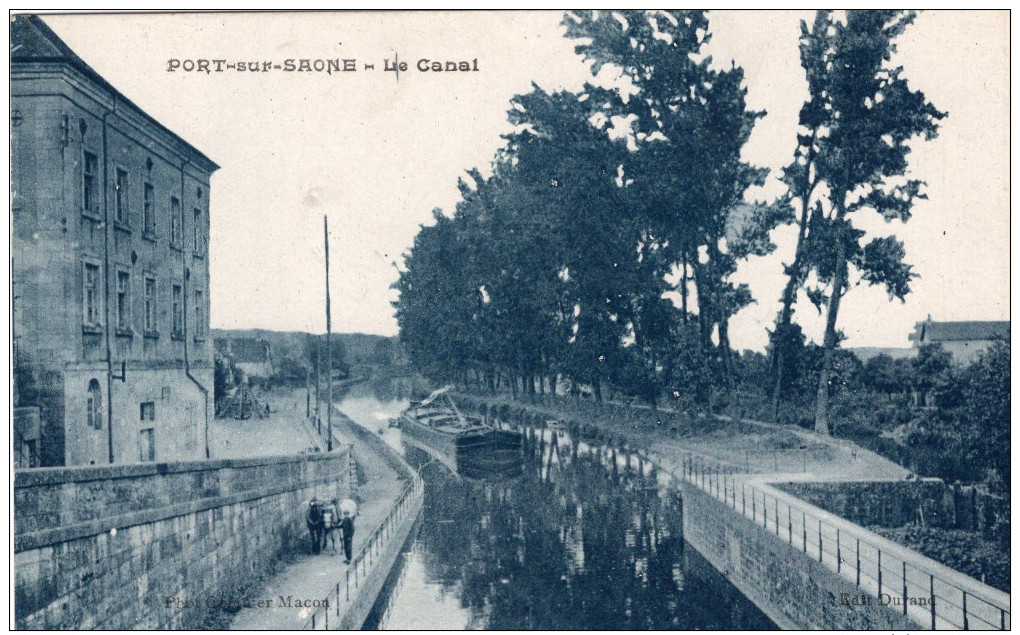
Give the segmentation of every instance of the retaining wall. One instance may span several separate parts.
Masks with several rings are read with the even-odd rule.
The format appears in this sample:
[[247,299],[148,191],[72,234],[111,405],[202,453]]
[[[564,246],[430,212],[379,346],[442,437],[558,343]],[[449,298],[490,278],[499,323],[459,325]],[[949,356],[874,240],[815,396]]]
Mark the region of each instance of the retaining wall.
[[904,630],[920,628],[894,607],[873,603],[852,604],[853,599],[861,597],[861,591],[853,584],[819,562],[772,535],[690,482],[680,481],[684,510],[683,518],[684,538],[735,586],[781,628],[800,630]]
[[347,496],[350,491],[349,448],[328,454],[80,468],[45,468],[15,472],[14,488],[15,530],[15,626],[20,629],[113,629],[198,628],[211,614],[236,605],[243,592],[268,571],[282,554],[297,549],[308,539],[304,519],[305,502],[313,496]]

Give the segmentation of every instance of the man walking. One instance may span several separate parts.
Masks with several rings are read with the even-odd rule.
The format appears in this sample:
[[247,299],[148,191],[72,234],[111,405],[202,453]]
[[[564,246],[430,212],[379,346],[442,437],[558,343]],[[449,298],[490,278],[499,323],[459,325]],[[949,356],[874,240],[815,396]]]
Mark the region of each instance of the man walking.
[[343,518],[341,521],[340,526],[342,533],[343,546],[345,558],[345,564],[350,564],[352,556],[352,552],[354,528],[354,523],[352,515],[348,509],[343,509]]

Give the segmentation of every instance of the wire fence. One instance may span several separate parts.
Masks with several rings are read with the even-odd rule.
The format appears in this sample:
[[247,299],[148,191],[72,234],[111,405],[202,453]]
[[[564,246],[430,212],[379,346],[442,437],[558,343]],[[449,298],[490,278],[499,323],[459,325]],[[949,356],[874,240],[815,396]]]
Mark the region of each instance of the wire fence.
[[682,459],[682,478],[730,507],[768,532],[855,583],[860,592],[870,597],[869,603],[889,606],[918,623],[934,630],[1010,630],[1010,596],[976,581],[971,585],[959,579],[954,581],[938,569],[916,561],[902,558],[899,551],[882,545],[871,534],[848,523],[833,523],[814,508],[786,495],[777,495],[739,476],[735,468],[712,464],[699,456],[685,453]]
[[341,622],[346,612],[358,598],[358,590],[372,572],[375,566],[396,537],[398,529],[410,514],[416,514],[424,497],[424,483],[419,475],[415,474],[407,488],[401,494],[385,519],[373,532],[351,562],[343,577],[336,582],[332,591],[319,603],[319,607],[309,617],[300,630],[335,630],[340,628]]

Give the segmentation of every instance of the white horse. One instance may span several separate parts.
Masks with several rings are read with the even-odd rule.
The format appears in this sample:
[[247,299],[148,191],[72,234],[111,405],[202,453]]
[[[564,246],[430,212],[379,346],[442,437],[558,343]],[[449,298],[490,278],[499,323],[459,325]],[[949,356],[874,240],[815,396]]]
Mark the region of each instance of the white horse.
[[323,527],[322,544],[323,550],[329,543],[333,555],[337,555],[337,535],[340,531],[340,524],[341,518],[335,505],[324,506],[322,511],[323,519]]

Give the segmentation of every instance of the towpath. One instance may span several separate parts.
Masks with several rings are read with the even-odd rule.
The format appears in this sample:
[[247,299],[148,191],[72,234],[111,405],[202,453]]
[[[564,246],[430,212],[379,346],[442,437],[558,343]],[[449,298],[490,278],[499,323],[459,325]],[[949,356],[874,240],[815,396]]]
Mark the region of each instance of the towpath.
[[[345,575],[350,566],[344,564],[342,546],[338,544],[338,554],[333,556],[329,546],[322,554],[312,555],[308,546],[248,599],[251,606],[242,609],[234,616],[229,628],[233,630],[291,630],[301,628],[315,609],[295,605],[299,602],[320,600],[327,597]],[[382,456],[379,446],[363,440],[346,426],[355,425],[345,417],[335,416],[335,435],[344,443],[350,443],[359,466],[359,508],[352,552],[357,553],[375,529],[381,524],[408,483],[407,479],[395,471]],[[292,397],[299,397],[299,408],[288,409],[290,402],[286,399],[278,399],[280,413],[294,412],[291,417],[282,416],[276,420],[266,419],[261,422],[275,421],[260,428],[258,438],[249,437],[239,440],[253,449],[267,446],[264,438],[274,438],[289,451],[301,451],[296,440],[302,438],[309,439],[304,421],[304,392],[296,391]],[[265,606],[257,606],[260,599]],[[305,513],[303,508],[294,513]],[[290,446],[287,439],[295,440]]]

